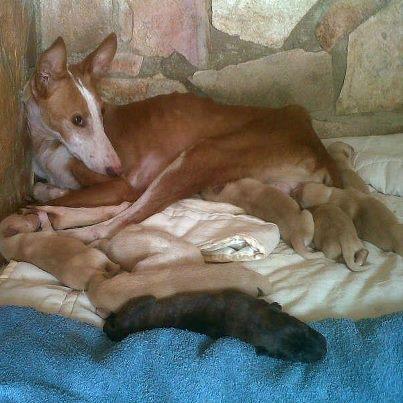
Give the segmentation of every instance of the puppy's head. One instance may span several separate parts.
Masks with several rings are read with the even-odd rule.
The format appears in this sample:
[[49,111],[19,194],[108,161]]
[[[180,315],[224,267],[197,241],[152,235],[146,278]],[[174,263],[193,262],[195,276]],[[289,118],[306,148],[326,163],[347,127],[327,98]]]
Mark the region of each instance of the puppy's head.
[[39,229],[40,225],[39,219],[37,215],[33,214],[22,215],[16,214],[12,214],[4,219],[0,224],[0,237],[7,238],[16,235],[20,233],[28,233],[37,231]]
[[314,362],[323,358],[327,351],[327,345],[326,340],[321,334],[297,319],[287,314],[269,307],[270,312],[266,312],[265,318],[258,322],[254,331],[253,339],[253,343],[256,347],[256,351],[258,355],[265,355],[295,362]]
[[322,184],[312,182],[303,185],[296,190],[293,195],[296,199],[302,208],[308,208],[323,204],[328,202],[332,192],[332,189]]

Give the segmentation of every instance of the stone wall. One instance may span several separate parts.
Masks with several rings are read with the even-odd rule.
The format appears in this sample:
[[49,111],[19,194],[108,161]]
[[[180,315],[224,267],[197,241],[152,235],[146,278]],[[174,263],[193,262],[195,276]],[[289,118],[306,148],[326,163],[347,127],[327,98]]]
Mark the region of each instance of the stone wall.
[[0,219],[8,213],[12,212],[17,207],[28,192],[30,183],[30,163],[29,140],[20,104],[19,93],[27,79],[29,67],[34,65],[36,52],[35,31],[35,21],[33,15],[33,2],[21,0],[1,0],[0,5],[0,152]]
[[221,102],[254,105],[280,106],[292,103],[303,104],[312,114],[315,126],[321,137],[384,134],[403,131],[403,116],[402,112],[403,90],[399,72],[400,43],[399,28],[402,24],[402,0],[135,0],[37,0],[39,43],[40,50],[44,49],[60,34],[66,39],[74,61],[95,47],[110,30],[117,32],[119,39],[119,51],[110,76],[103,81],[102,91],[107,99],[122,103],[174,91],[190,91],[211,96]]

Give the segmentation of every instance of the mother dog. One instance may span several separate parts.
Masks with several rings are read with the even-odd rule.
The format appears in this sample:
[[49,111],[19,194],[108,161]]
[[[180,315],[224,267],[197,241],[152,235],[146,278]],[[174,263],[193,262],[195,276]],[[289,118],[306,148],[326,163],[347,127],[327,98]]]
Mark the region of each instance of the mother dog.
[[117,204],[125,200],[135,201],[130,207],[110,220],[90,227],[69,230],[69,234],[88,242],[98,238],[108,237],[130,222],[139,222],[176,201],[210,187],[246,177],[252,177],[265,184],[270,184],[288,194],[300,184],[309,180],[339,187],[340,180],[337,168],[313,130],[308,113],[301,107],[293,106],[277,109],[219,105],[210,99],[188,94],[169,94],[122,106],[107,104],[102,101],[96,89],[98,81],[107,73],[116,52],[117,44],[116,34],[110,34],[94,51],[78,64],[67,65],[66,47],[62,38],[58,38],[40,57],[34,74],[25,90],[25,101],[34,149],[34,172],[55,187],[50,190],[73,189],[62,197],[53,200],[52,205],[84,207]]

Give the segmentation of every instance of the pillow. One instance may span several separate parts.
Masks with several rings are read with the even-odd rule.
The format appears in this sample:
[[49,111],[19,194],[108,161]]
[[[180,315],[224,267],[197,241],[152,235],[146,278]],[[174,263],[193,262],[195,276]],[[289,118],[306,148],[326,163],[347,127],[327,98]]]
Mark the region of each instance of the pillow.
[[354,168],[364,181],[381,193],[399,196],[403,196],[403,134],[392,134],[390,135],[355,137],[348,137],[329,139],[322,139],[323,143],[327,146],[336,141],[342,141],[352,146],[356,153],[354,160]]

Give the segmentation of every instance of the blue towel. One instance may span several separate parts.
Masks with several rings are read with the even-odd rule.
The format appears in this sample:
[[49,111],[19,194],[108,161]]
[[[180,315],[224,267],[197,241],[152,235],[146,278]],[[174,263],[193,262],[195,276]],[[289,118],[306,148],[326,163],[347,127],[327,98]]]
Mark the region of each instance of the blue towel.
[[252,347],[235,339],[227,338],[214,342],[205,336],[175,329],[159,329],[132,335],[120,343],[110,342],[99,329],[61,317],[42,314],[28,308],[2,307],[0,311],[0,402],[129,402],[332,402],[399,402],[403,397],[403,315],[399,314],[356,322],[349,320],[326,320],[312,325],[328,339],[328,354],[324,361],[314,364],[292,363],[257,355]]

